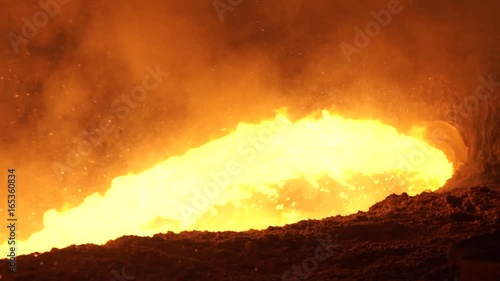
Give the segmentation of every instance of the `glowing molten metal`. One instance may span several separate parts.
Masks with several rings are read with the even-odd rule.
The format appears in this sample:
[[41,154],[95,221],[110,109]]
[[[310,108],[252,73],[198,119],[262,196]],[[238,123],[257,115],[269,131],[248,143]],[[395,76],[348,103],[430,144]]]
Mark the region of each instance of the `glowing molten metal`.
[[200,147],[191,149],[181,156],[172,157],[139,174],[123,176],[114,179],[110,189],[103,195],[96,193],[89,197],[79,206],[64,212],[47,211],[44,216],[44,230],[34,234],[26,241],[20,241],[21,254],[46,251],[54,247],[64,247],[74,244],[94,243],[100,244],[124,235],[152,235],[159,232],[191,230],[240,230],[266,228],[271,225],[283,225],[304,219],[319,218],[340,214],[344,215],[367,209],[390,194],[406,192],[413,195],[429,190],[436,190],[452,176],[453,167],[442,152],[430,146],[422,140],[423,129],[415,130],[421,135],[409,136],[399,134],[397,130],[378,121],[350,120],[324,112],[321,119],[309,117],[293,123],[283,115],[256,125],[240,124],[235,131],[224,137],[211,141]]

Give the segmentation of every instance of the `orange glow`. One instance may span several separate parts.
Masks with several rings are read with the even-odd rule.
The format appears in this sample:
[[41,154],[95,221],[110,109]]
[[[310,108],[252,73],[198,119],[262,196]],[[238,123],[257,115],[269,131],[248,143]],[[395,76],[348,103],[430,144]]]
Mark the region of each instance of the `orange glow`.
[[19,241],[19,254],[47,251],[54,247],[60,248],[75,244],[93,243],[100,244],[124,235],[149,236],[159,232],[191,230],[234,230],[259,229],[292,223],[303,219],[320,218],[340,214],[344,215],[367,209],[390,194],[406,192],[413,195],[429,190],[436,190],[452,176],[453,168],[443,152],[430,146],[421,139],[425,132],[423,128],[415,128],[413,136],[402,135],[395,129],[378,121],[346,119],[323,110],[321,118],[311,116],[292,123],[283,113],[259,124],[240,124],[235,131],[222,138],[211,141],[200,147],[191,149],[181,156],[172,157],[139,174],[117,177],[112,182],[111,188],[103,195],[95,193],[87,198],[81,205],[63,212],[48,210],[44,216],[44,230],[34,234],[26,241]]

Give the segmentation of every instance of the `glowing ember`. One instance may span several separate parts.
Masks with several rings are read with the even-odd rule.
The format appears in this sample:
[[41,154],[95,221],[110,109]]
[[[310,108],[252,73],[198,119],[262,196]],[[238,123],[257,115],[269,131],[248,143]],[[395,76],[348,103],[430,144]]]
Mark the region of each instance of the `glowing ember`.
[[188,151],[180,157],[173,157],[139,174],[119,177],[114,179],[111,187],[104,195],[94,194],[86,199],[80,206],[61,213],[54,210],[47,211],[44,216],[44,230],[34,234],[26,241],[20,241],[20,254],[49,250],[53,247],[64,247],[74,244],[94,243],[100,244],[124,235],[152,235],[159,232],[190,230],[241,230],[287,224],[310,218],[322,218],[338,214],[347,214],[366,209],[389,194],[405,192],[414,195],[425,190],[436,190],[452,176],[453,168],[443,153],[422,141],[423,129],[417,129],[419,136],[407,136],[399,134],[396,129],[376,121],[352,120],[330,115],[325,110],[321,119],[309,117],[293,123],[283,115],[256,125],[240,124],[235,131],[224,137]]

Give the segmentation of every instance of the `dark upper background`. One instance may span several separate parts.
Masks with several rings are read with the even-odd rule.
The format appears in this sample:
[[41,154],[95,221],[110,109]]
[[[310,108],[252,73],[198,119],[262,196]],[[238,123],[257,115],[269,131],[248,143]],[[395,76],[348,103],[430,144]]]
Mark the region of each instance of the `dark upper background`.
[[[393,16],[392,22],[348,63],[337,46],[342,42],[353,44],[354,26],[363,28],[372,18],[369,11],[385,9],[389,1],[308,1],[304,0],[244,1],[220,21],[211,1],[200,0],[176,1],[120,1],[70,0],[26,45],[22,45],[18,54],[14,53],[7,38],[9,32],[20,33],[23,17],[30,18],[40,9],[36,1],[4,1],[0,14],[0,33],[3,39],[0,48],[0,168],[16,167],[19,179],[19,213],[23,226],[20,230],[21,240],[42,227],[43,211],[75,206],[92,193],[105,191],[113,177],[146,169],[163,160],[225,134],[241,122],[255,122],[271,117],[276,109],[287,105],[294,119],[318,109],[335,107],[346,116],[379,118],[402,129],[417,121],[443,119],[463,95],[471,95],[477,84],[477,76],[498,73],[499,2],[495,1],[416,1],[402,0],[403,12]],[[103,144],[98,146],[72,171],[60,177],[53,172],[53,162],[65,163],[68,147],[73,148],[82,137],[81,132],[99,127],[99,122],[108,115],[112,102],[141,82],[147,65],[157,66],[171,75],[123,120],[113,120],[119,129],[107,136]],[[6,207],[0,206],[3,215]]]

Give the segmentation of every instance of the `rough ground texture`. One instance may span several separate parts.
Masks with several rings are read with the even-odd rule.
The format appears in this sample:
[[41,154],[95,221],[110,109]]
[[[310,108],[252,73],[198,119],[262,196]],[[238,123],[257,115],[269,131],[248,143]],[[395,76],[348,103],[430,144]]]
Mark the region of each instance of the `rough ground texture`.
[[[500,280],[493,276],[500,273],[500,190],[496,186],[455,189],[449,192],[424,193],[413,198],[405,194],[388,196],[385,200],[372,206],[369,211],[343,217],[339,216],[320,220],[303,221],[283,227],[272,227],[262,231],[232,232],[193,232],[158,234],[151,238],[128,236],[109,242],[105,246],[87,245],[73,246],[44,253],[18,257],[18,272],[14,275],[7,273],[2,266],[0,273],[4,280],[69,280],[73,281],[112,280],[300,280],[300,276],[312,280],[454,280],[460,274],[464,277],[456,280],[480,280],[466,276],[468,269],[478,276],[479,272],[488,274],[482,280]],[[317,246],[321,261],[314,261]],[[298,266],[301,273],[293,273],[294,265]],[[322,243],[328,245],[326,251],[320,247]],[[288,270],[292,271],[282,279],[283,274]],[[470,266],[471,261],[479,264]]]
[[[8,51],[6,43],[0,51],[0,57],[8,63],[0,75],[3,77],[0,129],[16,134],[1,135],[4,151],[1,157],[17,159],[6,163],[29,163],[36,158],[40,164],[25,170],[41,170],[41,174],[30,177],[27,187],[43,187],[43,193],[31,190],[20,198],[34,197],[24,203],[26,214],[58,197],[61,204],[72,198],[63,192],[63,187],[40,175],[52,175],[51,162],[65,156],[53,152],[68,145],[68,140],[90,128],[97,128],[101,118],[96,118],[108,110],[113,100],[136,85],[125,83],[137,72],[137,66],[160,64],[173,72],[167,93],[185,93],[187,89],[204,94],[207,88],[215,94],[228,93],[229,100],[238,100],[237,93],[254,97],[258,91],[238,91],[231,87],[219,89],[221,78],[241,64],[230,64],[233,67],[214,74],[214,86],[207,87],[206,73],[212,73],[214,64],[225,65],[236,57],[247,57],[249,52],[274,59],[262,65],[274,65],[278,74],[270,74],[268,67],[235,72],[235,81],[258,71],[279,87],[277,101],[297,93],[291,104],[310,109],[322,109],[331,104],[346,104],[346,113],[364,103],[390,124],[442,121],[455,126],[467,147],[467,161],[441,192],[425,193],[412,198],[405,195],[390,196],[362,214],[303,222],[261,231],[208,233],[159,234],[152,238],[124,237],[101,246],[74,246],[37,255],[19,256],[17,274],[6,273],[7,266],[0,267],[1,280],[281,280],[284,273],[292,269],[284,280],[500,280],[500,113],[499,84],[500,58],[498,1],[403,1],[404,11],[349,64],[337,47],[342,42],[353,43],[353,27],[362,27],[371,19],[369,11],[382,9],[388,1],[246,1],[221,25],[209,1],[205,10],[189,4],[200,1],[170,1],[173,19],[184,17],[181,23],[155,22],[136,28],[139,18],[152,18],[138,6],[149,8],[152,1],[127,1],[139,3],[131,8],[135,20],[130,20],[131,12],[124,8],[122,16],[115,15],[117,30],[96,30],[108,25],[109,13],[119,9],[119,5],[109,10],[93,8],[100,1],[71,1],[75,5],[74,14],[68,9],[43,29],[52,33],[35,37],[18,55]],[[88,165],[91,170],[78,169],[81,174],[63,182],[64,186],[97,186],[89,175],[102,174],[103,167],[110,169],[111,159],[120,164],[125,160],[117,156],[130,147],[151,146],[151,155],[158,155],[158,139],[173,139],[170,132],[183,130],[162,125],[159,130],[169,135],[158,134],[159,121],[169,120],[166,124],[186,123],[189,128],[206,128],[208,134],[229,124],[219,124],[213,120],[226,119],[225,102],[207,113],[205,105],[190,104],[189,100],[207,100],[207,97],[188,92],[194,98],[177,97],[189,112],[202,112],[206,123],[192,121],[183,109],[172,115],[167,109],[156,119],[157,112],[136,110],[130,121],[119,125],[128,129],[123,134],[113,134],[108,150],[100,147],[91,160],[102,165]],[[141,53],[125,52],[123,57],[107,56],[115,44],[145,42]],[[76,85],[85,85],[83,93],[89,93],[73,101],[75,95],[60,95],[62,82],[77,81]],[[329,247],[330,258],[316,262],[318,238],[334,243]],[[230,106],[250,115],[247,110],[267,103],[256,97]],[[12,13],[0,25],[6,35],[14,18],[18,22],[35,11]],[[492,77],[487,98],[482,98],[486,92],[476,93],[480,77]],[[171,104],[170,100],[147,99],[144,108],[156,108],[156,104]],[[87,100],[88,112],[67,113]],[[160,14],[152,19],[166,19],[164,6],[150,6]],[[209,54],[197,56],[198,51],[192,51],[191,46],[203,46]],[[92,49],[82,42],[109,41]],[[196,26],[186,30],[179,27],[192,20]],[[147,153],[138,148],[136,158],[142,160]],[[75,122],[63,126],[62,114]],[[65,77],[67,72],[75,76],[62,81],[53,77]],[[172,26],[179,28],[178,34],[165,31]],[[153,60],[135,61],[152,53]],[[88,28],[89,18],[95,17],[97,23]],[[49,110],[48,104],[58,103],[57,110]],[[204,60],[207,67],[194,74]],[[40,226],[43,212],[36,209]],[[122,165],[115,176],[129,168]],[[19,1],[2,11],[11,11]],[[369,113],[361,110],[362,117]]]

